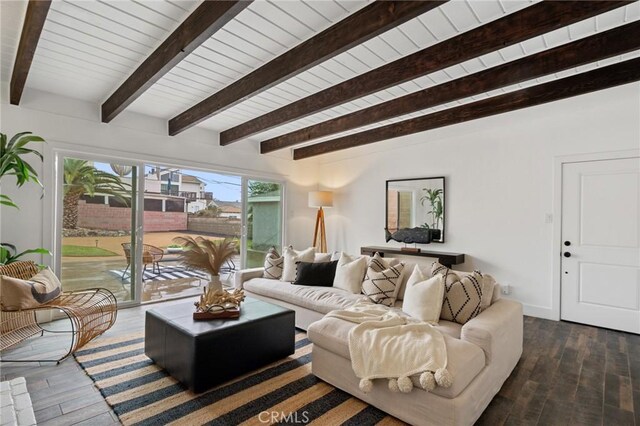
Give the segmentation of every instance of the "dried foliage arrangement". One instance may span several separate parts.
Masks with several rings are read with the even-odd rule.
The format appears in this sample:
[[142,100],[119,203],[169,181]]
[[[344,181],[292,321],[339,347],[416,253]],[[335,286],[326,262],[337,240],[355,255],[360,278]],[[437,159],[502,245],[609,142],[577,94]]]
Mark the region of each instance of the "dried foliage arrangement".
[[221,240],[212,240],[199,236],[195,238],[187,236],[180,236],[173,239],[174,242],[181,245],[183,249],[179,256],[181,261],[186,268],[201,271],[208,273],[212,276],[218,276],[221,268],[231,257],[238,253],[238,251],[235,240],[228,238]]
[[236,289],[231,293],[225,290],[216,290],[209,286],[200,297],[200,301],[193,303],[196,307],[196,311],[193,315],[194,319],[238,318],[240,313],[240,304],[245,298],[244,291],[240,289]]

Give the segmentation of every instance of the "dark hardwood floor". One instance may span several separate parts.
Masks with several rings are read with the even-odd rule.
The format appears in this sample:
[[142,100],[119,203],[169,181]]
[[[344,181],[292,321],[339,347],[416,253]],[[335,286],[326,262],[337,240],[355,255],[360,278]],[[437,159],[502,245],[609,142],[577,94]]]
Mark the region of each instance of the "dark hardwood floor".
[[572,323],[551,321],[525,316],[523,354],[518,365],[478,422],[482,425],[626,425],[640,425],[640,336]]
[[[640,336],[576,324],[525,317],[523,355],[518,365],[478,422],[482,425],[640,425]],[[25,376],[39,425],[72,425],[76,424],[109,425],[118,423],[117,418],[75,360],[71,358],[58,365],[45,364],[41,366],[30,364],[1,363],[1,380]],[[62,351],[66,344],[66,337],[48,335],[42,338],[34,338],[7,352],[4,356],[26,356],[33,357],[52,356]],[[144,312],[154,305],[120,310],[117,324],[105,334],[105,338],[142,331],[144,326]],[[53,327],[62,327],[59,322]]]

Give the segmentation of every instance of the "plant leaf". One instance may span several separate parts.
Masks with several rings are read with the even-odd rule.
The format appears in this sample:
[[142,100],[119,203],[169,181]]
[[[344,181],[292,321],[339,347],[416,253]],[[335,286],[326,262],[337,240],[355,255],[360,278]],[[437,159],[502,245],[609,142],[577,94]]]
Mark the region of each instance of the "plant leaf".
[[19,209],[19,207],[13,202],[11,198],[5,195],[1,194],[0,195],[0,205],[11,206],[9,207],[14,207],[17,209]]

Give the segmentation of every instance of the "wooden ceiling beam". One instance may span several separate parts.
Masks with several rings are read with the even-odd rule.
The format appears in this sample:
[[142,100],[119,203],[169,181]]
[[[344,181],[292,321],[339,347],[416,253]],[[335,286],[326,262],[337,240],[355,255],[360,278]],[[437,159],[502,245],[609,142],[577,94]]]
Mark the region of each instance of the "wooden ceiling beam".
[[531,6],[407,56],[268,113],[222,132],[219,139],[223,145],[307,116],[448,67],[497,50],[631,3],[627,1],[544,1]]
[[294,159],[297,160],[399,137],[474,120],[543,104],[605,89],[633,82],[640,80],[640,58],[637,58],[558,80],[475,102],[434,113],[332,140],[300,148],[294,150]]
[[19,105],[27,78],[45,21],[51,4],[51,0],[29,0],[14,64],[10,84],[10,103],[14,105]]
[[102,105],[102,122],[108,123],[112,120],[151,86],[194,50],[209,38],[249,5],[254,0],[224,1],[205,0],[178,27],[127,79]]
[[447,1],[391,1],[379,0],[367,6],[267,63],[259,68],[188,109],[169,121],[169,135],[175,135],[213,116],[306,70],[382,33],[445,3]]
[[261,144],[261,153],[267,153],[329,135],[338,133],[451,102],[497,89],[619,55],[640,49],[640,20],[576,41],[448,82],[394,99],[264,141]]

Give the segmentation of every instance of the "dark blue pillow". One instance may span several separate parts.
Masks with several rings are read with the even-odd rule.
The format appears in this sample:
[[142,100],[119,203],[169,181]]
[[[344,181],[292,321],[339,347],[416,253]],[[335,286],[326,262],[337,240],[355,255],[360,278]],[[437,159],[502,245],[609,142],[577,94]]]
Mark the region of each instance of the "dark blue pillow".
[[319,286],[332,287],[334,279],[338,261],[334,261],[330,262],[315,263],[307,262],[297,262],[297,267],[296,278],[293,284],[296,285]]

